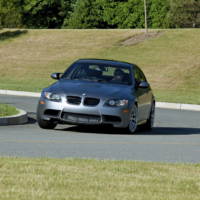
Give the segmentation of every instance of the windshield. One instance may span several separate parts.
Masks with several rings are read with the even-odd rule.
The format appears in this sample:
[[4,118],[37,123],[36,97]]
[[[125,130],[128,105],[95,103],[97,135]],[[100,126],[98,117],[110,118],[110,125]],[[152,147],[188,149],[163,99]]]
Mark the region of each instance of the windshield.
[[131,76],[130,69],[126,67],[121,66],[117,66],[111,65],[113,66],[103,64],[83,63],[75,63],[71,68],[71,69],[66,71],[62,78],[74,80],[82,80],[98,82],[110,83],[121,84],[130,85],[131,83]]

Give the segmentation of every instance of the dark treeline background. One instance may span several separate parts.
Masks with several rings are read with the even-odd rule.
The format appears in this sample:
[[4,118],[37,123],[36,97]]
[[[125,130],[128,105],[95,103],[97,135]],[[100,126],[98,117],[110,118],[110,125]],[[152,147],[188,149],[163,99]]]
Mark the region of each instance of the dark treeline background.
[[[0,0],[0,27],[9,28],[144,28],[144,0]],[[147,0],[148,23],[148,27],[153,28],[172,28],[195,27],[200,27],[200,0]]]

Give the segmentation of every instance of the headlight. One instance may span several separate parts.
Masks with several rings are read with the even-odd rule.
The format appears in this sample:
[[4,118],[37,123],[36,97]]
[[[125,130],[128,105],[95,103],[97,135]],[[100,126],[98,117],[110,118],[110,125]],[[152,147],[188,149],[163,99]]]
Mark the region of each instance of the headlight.
[[120,100],[122,99],[111,99],[107,101],[106,104],[106,105],[115,107],[116,106],[123,106],[128,105],[128,100],[124,99]]
[[61,96],[57,94],[48,92],[44,92],[44,95],[46,99],[59,102],[61,101]]

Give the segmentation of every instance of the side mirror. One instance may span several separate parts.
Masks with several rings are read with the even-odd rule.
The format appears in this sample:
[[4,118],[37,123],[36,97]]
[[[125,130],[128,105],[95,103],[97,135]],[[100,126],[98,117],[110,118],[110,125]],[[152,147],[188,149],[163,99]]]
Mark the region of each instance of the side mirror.
[[149,83],[145,81],[143,81],[139,83],[138,88],[144,88],[142,89],[149,88]]
[[51,76],[52,79],[54,79],[58,80],[62,77],[63,73],[52,73]]

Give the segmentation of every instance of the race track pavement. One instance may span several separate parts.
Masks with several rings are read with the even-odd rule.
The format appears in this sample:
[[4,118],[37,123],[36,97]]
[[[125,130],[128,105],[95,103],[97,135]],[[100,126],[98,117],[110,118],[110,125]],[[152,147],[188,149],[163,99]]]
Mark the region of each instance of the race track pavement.
[[161,109],[156,109],[156,117],[155,128],[150,132],[139,131],[134,135],[126,134],[124,130],[113,129],[104,127],[82,128],[76,126],[60,125],[54,130],[43,130],[38,127],[35,118],[38,98],[23,97],[0,95],[0,103],[6,103],[11,104],[28,111],[29,119],[29,123],[24,125],[12,126],[0,126],[0,156],[34,157],[41,157],[64,158],[68,157],[89,158],[103,159],[122,160],[132,160],[164,162],[185,162],[200,163],[200,112],[184,111]]

